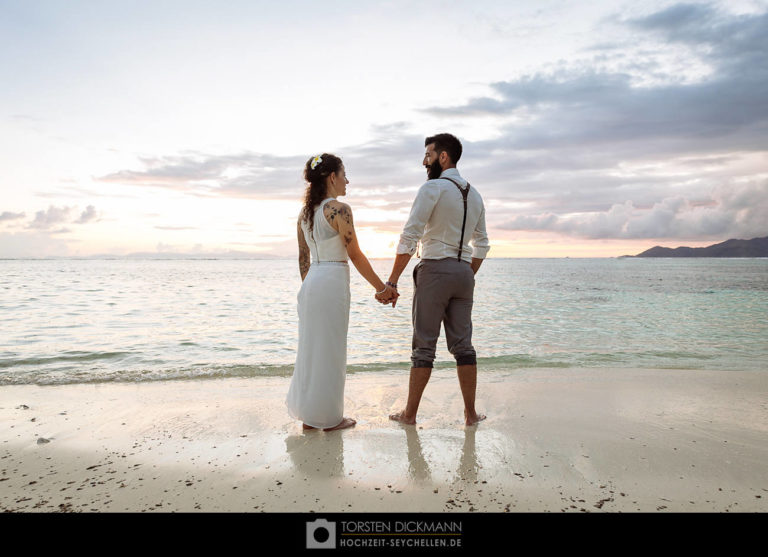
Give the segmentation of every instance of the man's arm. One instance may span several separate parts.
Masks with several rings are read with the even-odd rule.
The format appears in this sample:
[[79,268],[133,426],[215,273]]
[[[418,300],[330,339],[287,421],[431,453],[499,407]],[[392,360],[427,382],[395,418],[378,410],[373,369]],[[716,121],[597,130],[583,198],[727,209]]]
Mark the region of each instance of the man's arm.
[[410,253],[398,253],[396,256],[392,271],[388,281],[396,285],[402,273],[407,266],[412,256]]
[[471,263],[471,267],[473,271],[474,274],[476,274],[482,264],[484,260],[485,259],[474,258],[473,256]]
[[473,232],[471,241],[473,249],[471,266],[474,274],[476,274],[480,267],[490,248],[490,246],[487,234],[485,220],[485,209],[483,207],[475,229]]
[[419,190],[413,204],[398,245],[396,256],[389,282],[396,284],[411,258],[416,251],[418,243],[422,237],[427,223],[433,211],[439,197],[439,188],[427,181]]

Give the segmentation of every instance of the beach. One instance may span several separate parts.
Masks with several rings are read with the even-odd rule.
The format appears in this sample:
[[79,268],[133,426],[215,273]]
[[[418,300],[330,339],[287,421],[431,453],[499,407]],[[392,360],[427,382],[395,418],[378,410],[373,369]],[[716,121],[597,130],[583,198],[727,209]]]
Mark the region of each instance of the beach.
[[476,427],[464,427],[456,370],[436,369],[425,392],[416,426],[402,426],[386,416],[405,405],[408,371],[354,373],[347,376],[344,413],[359,420],[355,428],[336,432],[305,431],[287,415],[284,403],[290,377],[263,377],[3,386],[0,390],[0,510],[22,512],[381,512],[400,511],[451,512],[766,512],[768,506],[768,374],[758,371],[591,368],[535,368],[479,373],[477,409],[489,417]]

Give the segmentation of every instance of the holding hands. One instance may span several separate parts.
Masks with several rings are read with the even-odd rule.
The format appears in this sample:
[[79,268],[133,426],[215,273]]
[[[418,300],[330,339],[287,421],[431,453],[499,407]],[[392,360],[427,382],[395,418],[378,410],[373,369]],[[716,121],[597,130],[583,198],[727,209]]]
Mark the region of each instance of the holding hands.
[[387,282],[384,289],[380,292],[376,292],[375,296],[376,300],[383,304],[391,303],[393,308],[395,307],[398,297],[400,296],[397,290],[397,285],[390,282]]

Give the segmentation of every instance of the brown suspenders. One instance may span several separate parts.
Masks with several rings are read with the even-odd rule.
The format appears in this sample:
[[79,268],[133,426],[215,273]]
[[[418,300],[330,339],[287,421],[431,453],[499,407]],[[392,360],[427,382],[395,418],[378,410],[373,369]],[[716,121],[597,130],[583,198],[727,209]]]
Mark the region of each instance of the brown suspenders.
[[465,230],[467,211],[467,201],[468,195],[470,188],[469,182],[467,182],[467,186],[464,190],[459,184],[459,183],[452,179],[441,175],[441,178],[451,181],[459,190],[463,198],[463,202],[464,210],[462,227],[461,238],[459,246],[459,253],[457,259],[460,262],[463,251],[463,241]]

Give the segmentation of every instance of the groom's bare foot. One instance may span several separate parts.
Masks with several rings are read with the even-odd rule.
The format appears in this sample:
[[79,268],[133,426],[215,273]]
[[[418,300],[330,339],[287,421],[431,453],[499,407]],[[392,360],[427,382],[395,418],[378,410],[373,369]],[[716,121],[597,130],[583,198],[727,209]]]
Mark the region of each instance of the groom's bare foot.
[[402,411],[397,413],[389,415],[389,419],[405,424],[409,425],[413,425],[416,423],[415,418],[416,417],[410,418],[406,416],[405,411]]
[[340,423],[333,427],[330,428],[326,428],[322,431],[331,431],[343,429],[352,427],[356,424],[355,420],[350,418],[344,417]]
[[464,411],[465,417],[465,425],[470,426],[475,425],[481,421],[486,419],[486,415],[473,412],[472,414],[468,414],[466,410]]
[[318,429],[313,426],[308,425],[304,423],[303,422],[302,427],[305,430],[313,430]]

